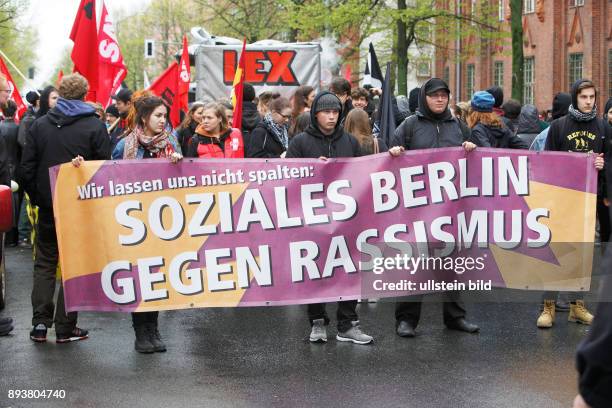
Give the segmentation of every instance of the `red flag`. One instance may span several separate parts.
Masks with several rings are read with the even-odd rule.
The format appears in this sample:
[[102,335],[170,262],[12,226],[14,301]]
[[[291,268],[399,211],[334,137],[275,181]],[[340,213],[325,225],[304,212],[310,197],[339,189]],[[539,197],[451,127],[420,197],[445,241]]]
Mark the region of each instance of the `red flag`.
[[190,81],[190,63],[188,49],[188,44],[186,34],[183,37],[183,46],[182,55],[180,61],[180,70],[178,82],[178,88],[179,108],[186,112],[189,110],[188,103],[188,97]]
[[96,93],[98,86],[98,53],[93,51],[98,47],[98,36],[96,20],[95,0],[81,0],[71,32],[70,38],[74,43],[71,58],[74,64],[74,71],[84,76],[89,81],[89,92],[86,99],[96,101]]
[[63,75],[63,70],[60,69],[60,71],[58,73],[57,81],[56,86],[59,88],[60,83],[63,78],[64,74]]
[[348,64],[347,63],[345,70],[345,79],[350,82],[352,82],[351,76],[352,78],[352,73],[351,66]]
[[243,93],[245,73],[245,65],[246,37],[243,41],[242,50],[236,71],[233,83],[232,97],[232,101],[234,108],[234,113],[232,127],[234,128],[241,129],[242,117]]
[[3,59],[0,56],[0,73],[5,76],[8,84],[10,94],[10,98],[16,103],[18,108],[17,115],[20,119],[27,109],[27,107],[23,101],[23,100],[14,81],[13,80]]
[[170,109],[169,119],[173,127],[179,126],[180,121],[180,109],[179,98],[177,97],[179,90],[179,64],[175,61],[153,82],[149,88],[152,92],[164,100]]
[[118,44],[113,25],[104,2],[103,1],[101,20],[98,35],[98,48],[99,63],[98,82],[96,100],[106,107],[111,104],[111,95],[116,93],[127,73],[122,54]]

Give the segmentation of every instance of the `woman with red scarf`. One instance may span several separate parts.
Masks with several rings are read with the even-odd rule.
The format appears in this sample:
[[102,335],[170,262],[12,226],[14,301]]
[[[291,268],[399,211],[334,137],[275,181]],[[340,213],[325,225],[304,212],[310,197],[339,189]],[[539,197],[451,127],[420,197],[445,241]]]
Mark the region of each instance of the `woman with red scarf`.
[[[129,134],[119,141],[112,154],[112,159],[136,159],[159,158],[169,160],[174,164],[182,159],[176,138],[166,130],[168,110],[162,99],[154,96],[150,96],[136,100],[134,104],[136,111],[136,121],[134,129]],[[147,312],[131,313],[136,337],[135,344],[136,351],[143,353],[164,352],[167,348],[161,339],[158,329],[158,318],[159,312]]]

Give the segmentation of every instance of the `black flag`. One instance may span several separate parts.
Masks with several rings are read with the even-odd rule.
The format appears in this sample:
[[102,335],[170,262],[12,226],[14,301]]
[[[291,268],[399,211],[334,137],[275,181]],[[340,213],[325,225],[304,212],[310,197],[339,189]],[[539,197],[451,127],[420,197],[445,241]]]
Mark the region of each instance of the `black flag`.
[[391,63],[387,63],[385,76],[383,84],[383,90],[381,98],[381,107],[382,105],[380,116],[380,133],[379,137],[389,146],[396,128],[395,123],[392,100],[394,95],[391,88],[390,67]]
[[373,45],[370,42],[368,57],[366,61],[366,66],[364,74],[364,78],[363,83],[364,87],[382,88],[383,81],[383,77]]

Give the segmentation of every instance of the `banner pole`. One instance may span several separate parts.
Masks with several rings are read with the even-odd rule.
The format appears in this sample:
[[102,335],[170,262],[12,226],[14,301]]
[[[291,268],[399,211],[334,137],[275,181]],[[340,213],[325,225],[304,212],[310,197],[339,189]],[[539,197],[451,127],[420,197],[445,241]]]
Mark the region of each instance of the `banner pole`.
[[[30,81],[19,69],[8,57],[0,48],[0,56],[1,56],[10,64],[26,83],[29,83],[30,87],[32,84]],[[33,87],[36,93],[37,92],[36,87]]]

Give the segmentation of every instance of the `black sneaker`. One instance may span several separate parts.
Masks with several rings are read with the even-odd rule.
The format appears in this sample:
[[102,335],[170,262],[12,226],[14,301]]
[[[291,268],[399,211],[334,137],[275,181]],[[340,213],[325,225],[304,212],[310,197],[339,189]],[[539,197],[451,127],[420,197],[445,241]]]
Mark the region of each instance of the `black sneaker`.
[[37,325],[31,330],[30,335],[30,339],[35,342],[43,343],[47,341],[47,327],[43,324],[42,323]]
[[67,343],[77,341],[84,340],[88,338],[88,331],[77,327],[75,327],[72,332],[66,333],[56,333],[56,343]]
[[0,336],[5,336],[9,334],[13,329],[14,328],[12,324],[13,320],[10,318],[0,318]]

